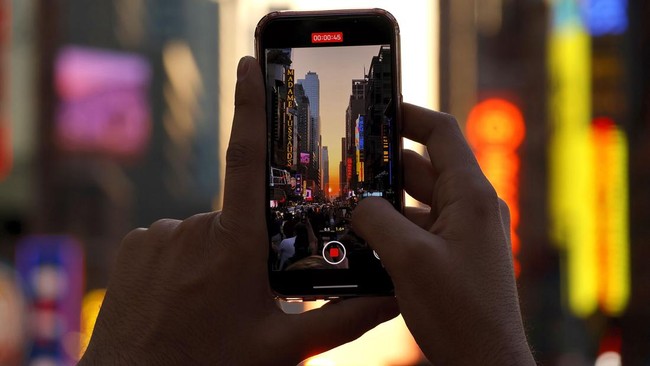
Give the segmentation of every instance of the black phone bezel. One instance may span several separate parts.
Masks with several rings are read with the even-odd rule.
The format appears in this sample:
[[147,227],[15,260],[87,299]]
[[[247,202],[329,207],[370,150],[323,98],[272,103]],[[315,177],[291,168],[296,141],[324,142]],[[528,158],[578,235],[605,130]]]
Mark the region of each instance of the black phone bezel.
[[[359,10],[343,10],[308,12],[273,12],[261,19],[255,31],[256,55],[264,74],[265,71],[265,49],[276,48],[315,47],[311,42],[311,33],[316,32],[343,32],[344,38],[342,43],[321,43],[317,47],[328,47],[389,44],[391,48],[392,82],[392,99],[397,102],[395,106],[396,128],[393,144],[396,148],[392,156],[398,169],[396,189],[396,209],[403,213],[404,203],[402,162],[401,105],[402,100],[401,91],[399,33],[397,22],[391,14],[381,9],[363,9]],[[268,270],[271,288],[277,297],[285,299],[308,300],[360,296],[378,296],[393,295],[394,291],[392,281],[378,260],[378,265],[367,268],[319,270],[281,271]],[[265,185],[266,199],[264,203],[268,228],[271,218],[269,207],[269,167],[267,163],[266,181]],[[267,123],[267,157],[269,153],[268,121]]]

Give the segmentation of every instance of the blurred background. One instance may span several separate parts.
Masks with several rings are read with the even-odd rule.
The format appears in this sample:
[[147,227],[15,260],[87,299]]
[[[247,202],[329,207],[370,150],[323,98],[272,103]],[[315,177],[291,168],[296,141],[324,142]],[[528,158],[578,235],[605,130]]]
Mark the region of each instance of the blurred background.
[[[165,217],[181,219],[199,212],[221,208],[225,151],[231,125],[236,64],[241,56],[254,53],[253,35],[258,19],[272,10],[381,7],[393,12],[401,26],[404,101],[455,114],[489,179],[512,212],[512,247],[526,330],[538,362],[547,365],[650,365],[650,224],[650,25],[650,3],[640,0],[421,0],[401,1],[225,0],[0,0],[0,365],[69,365],[78,360],[87,344],[121,237],[132,229]],[[428,365],[400,318],[366,333],[361,339],[305,361],[305,365]]]

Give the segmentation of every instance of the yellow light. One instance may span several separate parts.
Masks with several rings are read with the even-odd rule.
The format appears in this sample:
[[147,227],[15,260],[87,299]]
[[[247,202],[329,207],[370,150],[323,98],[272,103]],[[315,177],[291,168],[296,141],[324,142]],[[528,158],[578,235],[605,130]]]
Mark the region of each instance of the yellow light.
[[570,310],[577,316],[586,317],[592,314],[599,306],[604,313],[614,316],[620,315],[625,309],[629,296],[629,256],[627,142],[624,134],[611,119],[601,117],[591,122],[590,39],[579,24],[570,24],[550,36],[549,65],[552,77],[550,98],[552,134],[550,144],[550,188],[551,234],[553,240],[564,253],[566,293]]
[[332,360],[321,357],[313,357],[304,362],[304,366],[336,366],[336,363]]
[[[412,336],[406,326],[402,317],[398,317],[378,326],[356,340],[315,356],[305,361],[301,366],[336,366],[359,365],[406,365],[417,364],[421,359],[421,353]],[[325,305],[326,301],[317,301],[315,302],[305,302],[305,311]]]
[[96,320],[104,298],[106,290],[104,289],[96,289],[86,294],[82,302],[80,329],[80,353],[79,357],[81,358],[87,348],[95,325]]
[[572,312],[578,316],[585,317],[596,311],[598,290],[596,245],[595,198],[593,148],[590,136],[591,108],[591,79],[590,61],[591,53],[590,38],[579,23],[570,23],[550,35],[548,58],[551,79],[549,100],[551,128],[549,167],[550,176],[549,189],[551,221],[551,238],[565,252],[564,263],[567,269],[565,278],[567,303]]

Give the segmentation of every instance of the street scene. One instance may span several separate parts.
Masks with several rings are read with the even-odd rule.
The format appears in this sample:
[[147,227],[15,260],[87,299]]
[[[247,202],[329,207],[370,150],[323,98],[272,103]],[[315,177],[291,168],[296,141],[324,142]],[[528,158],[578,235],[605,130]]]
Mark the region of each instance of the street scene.
[[327,268],[348,268],[355,263],[355,257],[373,258],[371,249],[348,228],[351,212],[361,199],[371,196],[382,197],[392,202],[395,197],[393,163],[391,157],[393,152],[392,115],[390,46],[371,46],[315,48],[274,49],[267,50],[267,98],[271,151],[269,158],[269,195],[273,218],[271,227],[273,255],[272,262],[276,270]]

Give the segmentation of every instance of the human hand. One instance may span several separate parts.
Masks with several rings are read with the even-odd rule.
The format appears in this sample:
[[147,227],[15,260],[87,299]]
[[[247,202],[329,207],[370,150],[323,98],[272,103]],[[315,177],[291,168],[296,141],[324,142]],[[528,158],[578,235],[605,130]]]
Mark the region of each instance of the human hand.
[[80,364],[150,364],[285,365],[296,364],[307,357],[353,340],[378,324],[397,315],[397,307],[393,298],[365,298],[346,300],[298,315],[287,315],[279,308],[269,287],[267,271],[268,245],[264,208],[265,196],[265,142],[266,138],[264,86],[259,66],[255,58],[247,57],[240,60],[235,98],[235,113],[230,143],[228,147],[223,211],[196,215],[183,221],[159,220],[148,229],[135,229],[124,238],[90,344]]
[[521,365],[534,363],[523,329],[509,243],[509,214],[506,204],[499,200],[494,189],[482,173],[454,118],[448,115],[404,104],[404,136],[426,145],[431,161],[412,151],[404,151],[405,190],[419,201],[430,207],[426,209],[407,208],[404,217],[385,200],[376,198],[365,198],[353,212],[352,227],[376,250],[393,281],[400,310],[408,327],[426,356],[436,365]]

